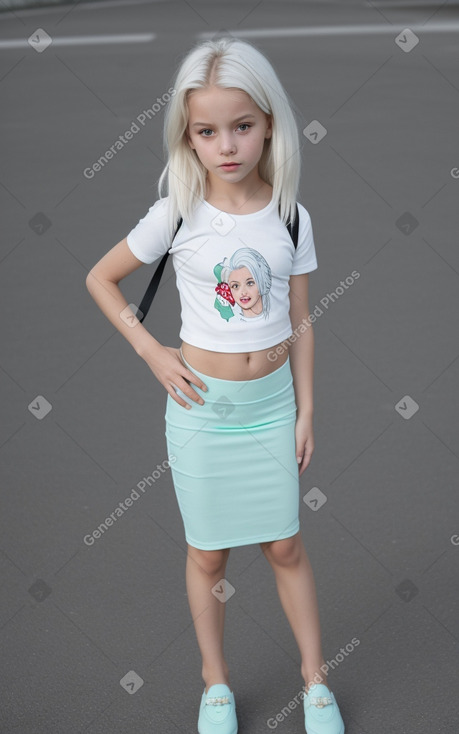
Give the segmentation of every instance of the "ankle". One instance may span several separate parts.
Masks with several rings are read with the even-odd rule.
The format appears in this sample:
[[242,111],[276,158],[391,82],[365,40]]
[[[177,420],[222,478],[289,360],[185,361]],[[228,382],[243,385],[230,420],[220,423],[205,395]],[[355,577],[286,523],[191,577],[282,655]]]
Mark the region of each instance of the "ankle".
[[225,684],[230,687],[228,667],[225,665],[221,667],[211,670],[202,670],[202,678],[204,679],[206,694],[211,686],[217,684]]
[[315,684],[322,684],[328,687],[328,679],[325,673],[324,673],[319,669],[315,669],[311,670],[302,670],[302,675],[305,682],[305,686],[306,694],[311,686]]

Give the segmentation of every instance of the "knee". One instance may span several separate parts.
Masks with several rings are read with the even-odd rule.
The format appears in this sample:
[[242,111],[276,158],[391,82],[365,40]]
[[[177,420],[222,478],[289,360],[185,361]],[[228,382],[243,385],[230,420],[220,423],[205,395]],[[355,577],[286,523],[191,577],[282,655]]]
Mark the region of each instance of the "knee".
[[286,567],[298,564],[300,560],[302,546],[299,534],[293,536],[293,537],[271,542],[267,544],[263,550],[269,562],[275,565]]
[[207,574],[211,576],[224,573],[229,553],[229,549],[216,550],[208,551],[202,550],[189,546],[188,554],[192,560],[197,564],[199,568]]

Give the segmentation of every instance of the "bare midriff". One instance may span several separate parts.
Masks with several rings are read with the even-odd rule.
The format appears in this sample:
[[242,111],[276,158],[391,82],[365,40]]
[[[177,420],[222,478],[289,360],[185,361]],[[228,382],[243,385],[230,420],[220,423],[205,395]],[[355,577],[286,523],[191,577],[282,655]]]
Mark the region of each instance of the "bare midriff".
[[288,355],[288,345],[284,342],[262,350],[234,353],[211,351],[197,347],[186,342],[182,342],[181,347],[183,356],[190,366],[209,376],[221,379],[234,380],[248,380],[262,377],[274,371],[287,361]]

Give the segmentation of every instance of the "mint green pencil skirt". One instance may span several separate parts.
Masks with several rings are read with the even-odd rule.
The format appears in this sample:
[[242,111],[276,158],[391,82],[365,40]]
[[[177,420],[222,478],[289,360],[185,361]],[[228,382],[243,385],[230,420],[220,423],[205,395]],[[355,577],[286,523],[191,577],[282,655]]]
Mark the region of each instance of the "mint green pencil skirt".
[[191,385],[205,401],[203,406],[193,401],[178,388],[173,389],[193,407],[186,409],[167,394],[165,418],[166,426],[165,435],[169,457],[174,457],[170,464],[175,493],[183,522],[187,543],[199,549],[212,550],[276,540],[292,536],[299,531],[299,471],[296,459],[295,440],[296,405],[290,359],[268,375],[245,381],[215,378],[198,371],[183,358],[187,368],[201,378],[208,390]]

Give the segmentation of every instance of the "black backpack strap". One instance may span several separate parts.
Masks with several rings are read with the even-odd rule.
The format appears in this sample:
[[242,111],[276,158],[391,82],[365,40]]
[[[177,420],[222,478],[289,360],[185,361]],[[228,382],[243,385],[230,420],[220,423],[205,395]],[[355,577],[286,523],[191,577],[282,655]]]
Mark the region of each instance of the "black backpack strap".
[[[299,229],[299,216],[298,205],[296,202],[296,212],[295,221],[292,227],[291,219],[286,225],[294,245],[295,251],[298,243]],[[280,204],[279,206],[279,215],[280,213]]]
[[[167,250],[161,260],[153,275],[141,302],[139,308],[141,315],[139,319],[140,323],[145,319],[157,290],[168,258],[169,253]],[[181,217],[179,218],[172,240],[173,241],[183,221]]]

